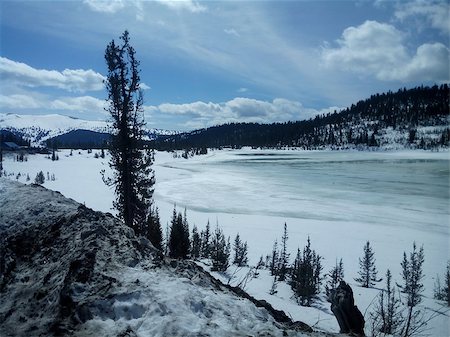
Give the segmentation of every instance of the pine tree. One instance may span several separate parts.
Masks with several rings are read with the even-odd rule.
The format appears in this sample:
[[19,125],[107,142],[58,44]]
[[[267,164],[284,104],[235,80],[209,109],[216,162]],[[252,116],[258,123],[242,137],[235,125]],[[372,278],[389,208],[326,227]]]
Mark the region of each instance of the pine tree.
[[377,270],[376,270],[374,254],[370,245],[370,241],[367,241],[364,247],[364,257],[359,259],[360,270],[358,271],[359,277],[354,279],[362,285],[362,287],[369,288],[373,286],[376,282],[380,282],[382,279],[377,279]]
[[238,233],[235,238],[233,248],[234,251],[234,255],[233,264],[239,265],[237,266],[241,267],[247,265],[248,260],[247,255],[247,242],[242,242]]
[[340,282],[344,280],[344,271],[342,257],[339,262],[339,264],[336,259],[336,263],[335,265],[327,275],[328,279],[327,283],[325,287],[325,291],[328,298],[331,296],[333,290],[337,288]]
[[270,271],[272,276],[278,276],[279,257],[278,248],[278,244],[276,239],[273,246],[273,248],[272,253],[270,259],[269,265]]
[[287,253],[287,242],[288,238],[287,225],[285,222],[284,226],[284,230],[282,238],[282,243],[279,259],[278,275],[280,281],[285,281],[288,270],[289,258],[289,253]]
[[403,320],[401,308],[400,309],[401,302],[395,295],[395,291],[392,284],[392,276],[389,268],[386,273],[386,288],[382,290],[378,296],[378,301],[375,306],[375,311],[371,315],[374,325],[375,330],[390,335],[397,335],[400,324]]
[[136,58],[136,51],[130,44],[129,32],[125,31],[121,37],[122,45],[117,45],[113,39],[106,47],[105,55],[108,71],[105,83],[108,94],[108,106],[107,111],[111,114],[113,131],[110,149],[111,158],[109,164],[113,171],[113,177],[104,179],[107,184],[115,187],[116,199],[113,204],[126,225],[132,228],[139,234],[139,227],[146,219],[152,200],[154,180],[154,175],[151,167],[152,163],[150,154],[141,150],[143,143],[144,128],[143,105],[143,95],[140,87],[139,62]]
[[191,243],[192,241],[191,250],[191,258],[196,259],[197,259],[200,257],[201,249],[201,239],[196,226],[194,224],[192,232],[192,238]]
[[302,253],[299,248],[298,250],[296,258],[292,267],[290,283],[292,289],[299,303],[302,305],[310,306],[315,296],[320,292],[322,264],[321,263],[321,257],[313,250],[311,248],[310,238],[308,236],[307,244]]
[[186,259],[188,256],[190,250],[189,231],[187,223],[187,220],[183,218],[182,214],[176,212],[176,207],[174,207],[171,223],[169,242],[169,256],[173,258],[179,258]]
[[422,301],[422,296],[421,294],[424,288],[423,284],[421,282],[424,276],[422,267],[424,262],[424,252],[422,246],[418,251],[415,242],[413,244],[413,251],[410,253],[409,260],[405,251],[401,262],[403,283],[399,287],[406,297],[407,315],[405,323],[401,333],[402,337],[407,337],[411,336],[424,326],[426,323],[421,318],[422,316],[420,310],[417,309],[417,305]]
[[163,249],[163,237],[159,214],[158,208],[156,206],[152,205],[148,214],[146,220],[142,229],[142,235],[149,239],[153,246],[158,249],[162,251]]
[[210,247],[211,243],[211,239],[210,224],[208,219],[208,221],[205,230],[201,232],[201,257],[204,258],[209,258],[211,253],[211,249]]
[[35,178],[35,184],[43,184],[45,181],[45,177],[43,172],[41,171],[39,172],[38,172]]
[[211,249],[210,253],[211,253],[212,266],[211,271],[226,271],[229,265],[230,248],[229,239],[227,244],[225,237],[222,231],[218,225],[217,225],[215,230],[213,234],[210,249]]
[[439,275],[436,278],[436,280],[434,290],[434,298],[438,300],[445,301],[447,302],[447,306],[450,306],[450,261],[448,261],[446,271],[445,277],[444,286],[441,286]]

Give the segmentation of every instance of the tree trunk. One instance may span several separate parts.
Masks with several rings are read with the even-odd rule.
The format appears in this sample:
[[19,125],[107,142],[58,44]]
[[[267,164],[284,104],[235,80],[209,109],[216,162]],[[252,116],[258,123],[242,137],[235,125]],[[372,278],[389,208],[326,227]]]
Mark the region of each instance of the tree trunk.
[[338,287],[331,293],[331,309],[337,320],[340,327],[340,332],[343,333],[352,334],[358,336],[365,336],[364,329],[365,322],[363,316],[357,307],[355,307],[353,293],[351,287],[343,281],[341,281]]

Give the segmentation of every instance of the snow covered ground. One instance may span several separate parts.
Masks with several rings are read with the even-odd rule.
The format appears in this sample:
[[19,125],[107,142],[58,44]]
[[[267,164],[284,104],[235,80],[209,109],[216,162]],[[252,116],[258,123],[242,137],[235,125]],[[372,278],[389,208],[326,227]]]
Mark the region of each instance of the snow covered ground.
[[[175,202],[179,210],[186,207],[190,225],[196,224],[202,230],[209,219],[214,228],[216,221],[232,239],[238,231],[242,239],[248,241],[250,265],[255,265],[260,257],[270,253],[275,239],[280,240],[284,223],[288,225],[289,239],[288,244],[292,262],[298,247],[303,248],[309,235],[313,248],[324,258],[323,263],[325,273],[342,257],[344,264],[345,278],[354,289],[356,302],[367,320],[378,290],[359,288],[353,280],[357,276],[358,262],[364,243],[369,240],[374,250],[380,276],[384,276],[386,269],[391,269],[394,281],[401,283],[400,264],[403,253],[411,251],[413,242],[424,246],[425,256],[425,286],[423,306],[430,312],[443,309],[432,297],[436,274],[442,278],[449,258],[449,152],[436,153],[419,151],[399,152],[310,152],[287,150],[283,151],[242,149],[236,150],[211,151],[206,155],[188,159],[176,158],[170,153],[157,153],[154,167],[156,176],[155,197],[164,226],[169,220]],[[5,156],[4,168],[13,180],[20,171],[19,181],[25,182],[28,173],[32,181],[38,171],[55,175],[56,181],[46,181],[44,185],[97,210],[112,212],[113,191],[102,183],[100,169],[108,170],[107,159],[94,158],[95,151],[91,154],[75,151],[69,157],[69,150],[58,153],[60,160],[53,162],[42,155],[28,156],[28,162],[15,162],[12,157]],[[319,301],[313,309],[297,306],[287,284],[279,284],[277,295],[268,295],[273,280],[266,271],[261,271],[259,277],[247,283],[246,290],[257,298],[266,299],[278,309],[284,310],[296,320],[301,320],[320,329],[337,332],[338,327],[326,301]],[[434,336],[449,336],[449,311],[430,320],[428,333]],[[227,274],[235,274],[232,283],[238,283],[249,270],[245,269],[235,272],[232,266]]]

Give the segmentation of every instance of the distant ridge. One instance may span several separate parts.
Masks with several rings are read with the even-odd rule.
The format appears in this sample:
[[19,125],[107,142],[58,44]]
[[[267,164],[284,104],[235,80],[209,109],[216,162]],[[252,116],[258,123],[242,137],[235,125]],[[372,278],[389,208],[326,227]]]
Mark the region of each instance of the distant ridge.
[[[47,141],[55,140],[69,146],[74,146],[79,143],[86,143],[82,138],[88,134],[85,132],[74,132],[79,130],[89,131],[90,142],[96,147],[100,147],[105,139],[105,134],[110,134],[110,123],[103,121],[91,121],[79,119],[74,117],[55,114],[43,115],[24,115],[0,113],[0,130],[4,130],[14,134],[17,136],[30,141],[32,146],[44,146]],[[163,130],[151,128],[145,130],[145,135],[147,140],[151,140],[161,135],[167,136],[176,134],[176,131]],[[71,134],[60,139],[58,138],[69,133]]]
[[307,149],[365,149],[372,148],[395,149],[411,148],[430,149],[449,146],[450,133],[449,124],[449,89],[447,83],[440,86],[426,87],[419,87],[411,89],[400,89],[396,93],[390,92],[373,95],[366,100],[362,100],[339,112],[324,114],[308,120],[282,123],[265,124],[249,123],[232,123],[156,139],[152,142],[154,147],[168,150],[175,149],[233,147],[251,146],[256,147],[284,147],[289,146]]

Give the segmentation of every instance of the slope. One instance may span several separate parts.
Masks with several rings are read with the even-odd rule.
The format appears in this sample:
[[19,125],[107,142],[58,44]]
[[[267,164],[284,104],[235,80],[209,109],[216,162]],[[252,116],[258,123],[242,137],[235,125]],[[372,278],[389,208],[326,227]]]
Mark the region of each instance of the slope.
[[93,211],[58,193],[35,185],[28,186],[2,179],[0,183],[0,249],[0,328],[3,336],[93,336],[310,336],[276,321],[266,309],[255,306],[248,298],[240,297],[193,263],[165,259],[144,239],[136,237],[132,231],[111,215]]

